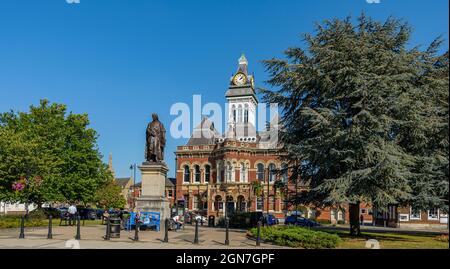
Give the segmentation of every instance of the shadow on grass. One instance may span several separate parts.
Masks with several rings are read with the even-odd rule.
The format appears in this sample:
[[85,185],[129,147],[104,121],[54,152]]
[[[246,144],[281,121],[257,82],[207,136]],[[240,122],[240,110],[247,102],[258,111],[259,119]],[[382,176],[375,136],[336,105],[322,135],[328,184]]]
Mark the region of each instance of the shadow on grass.
[[362,231],[360,236],[356,236],[350,235],[348,229],[338,229],[332,228],[334,229],[320,229],[320,231],[328,232],[337,234],[341,239],[346,240],[363,240],[365,241],[370,239],[374,239],[378,241],[391,242],[408,243],[406,242],[413,243],[421,243],[425,240],[432,239],[437,236],[434,234],[420,232],[410,231],[409,230],[406,234],[405,231],[400,232],[394,231]]
[[[442,232],[434,231],[423,231],[401,230],[394,230],[396,229],[384,230],[381,226],[380,230],[370,229],[372,230],[364,230],[364,227],[361,227],[361,233],[364,234],[377,236],[379,234],[380,236],[384,235],[391,236],[416,236],[432,238],[437,236],[443,234]],[[318,227],[313,229],[320,231],[324,231],[334,233],[338,233],[339,235],[344,234],[349,234],[349,228],[345,227],[327,227],[321,226],[323,227]]]

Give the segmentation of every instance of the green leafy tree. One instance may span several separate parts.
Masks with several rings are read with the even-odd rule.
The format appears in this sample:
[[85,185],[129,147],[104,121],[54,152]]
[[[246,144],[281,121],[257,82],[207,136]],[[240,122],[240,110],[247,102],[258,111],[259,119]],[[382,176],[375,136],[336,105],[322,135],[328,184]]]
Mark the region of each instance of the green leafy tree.
[[[96,143],[97,135],[93,129],[88,128],[89,122],[87,115],[80,115],[66,112],[66,106],[55,103],[51,104],[46,100],[41,100],[39,106],[31,106],[29,112],[9,112],[0,114],[0,194],[4,200],[28,202],[33,202],[40,206],[44,202],[60,201],[86,203],[93,201],[96,191],[107,182],[111,175],[106,166],[102,162]],[[24,182],[25,188],[20,191],[13,191],[13,184],[19,181]]]
[[116,185],[113,180],[110,180],[101,188],[96,192],[95,199],[96,203],[99,208],[122,208],[126,205],[126,201],[121,192],[121,187]]
[[344,20],[335,19],[316,26],[316,33],[303,36],[307,48],[291,48],[286,51],[287,60],[275,59],[263,61],[270,75],[268,82],[275,90],[260,89],[266,102],[278,103],[282,110],[282,129],[280,136],[288,155],[296,181],[297,172],[304,184],[308,184],[308,191],[302,192],[295,199],[305,203],[312,203],[322,206],[349,203],[350,223],[350,234],[359,234],[359,204],[363,202],[371,204],[381,210],[389,205],[411,203],[423,207],[437,206],[448,210],[448,53],[437,55],[440,39],[436,40],[425,52],[416,47],[407,49],[411,31],[408,24],[391,17],[384,22],[374,21],[363,14],[354,25],[349,17]]

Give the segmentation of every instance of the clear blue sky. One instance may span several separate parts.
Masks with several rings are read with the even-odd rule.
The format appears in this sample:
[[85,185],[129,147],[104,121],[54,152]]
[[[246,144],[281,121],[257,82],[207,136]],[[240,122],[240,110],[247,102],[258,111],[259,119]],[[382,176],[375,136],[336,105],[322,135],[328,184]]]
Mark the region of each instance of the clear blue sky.
[[[169,114],[170,106],[178,101],[192,104],[192,94],[201,94],[204,102],[224,102],[224,96],[231,73],[235,71],[238,58],[243,51],[249,61],[249,69],[255,73],[256,85],[265,87],[266,75],[260,61],[274,57],[282,57],[282,52],[289,47],[300,44],[300,33],[311,32],[315,22],[334,17],[357,16],[363,11],[374,18],[383,20],[390,15],[403,18],[414,27],[412,43],[426,45],[441,33],[448,41],[448,0],[381,0],[381,4],[369,4],[364,0],[316,0],[312,1],[254,0],[201,1],[197,0],[80,0],[80,4],[67,4],[65,0],[1,0],[0,5],[0,111],[14,110],[27,111],[29,104],[38,104],[39,99],[46,98],[53,102],[67,104],[70,111],[90,114],[91,126],[99,132],[99,147],[106,163],[109,151],[113,153],[113,161],[117,176],[130,176],[130,163],[141,163],[144,157],[145,129],[152,112],[157,112],[167,128],[174,117]],[[173,176],[175,168],[174,153],[176,146],[186,143],[186,139],[173,139],[169,137],[166,153],[166,158],[170,168],[169,176]],[[444,48],[448,48],[447,40]]]

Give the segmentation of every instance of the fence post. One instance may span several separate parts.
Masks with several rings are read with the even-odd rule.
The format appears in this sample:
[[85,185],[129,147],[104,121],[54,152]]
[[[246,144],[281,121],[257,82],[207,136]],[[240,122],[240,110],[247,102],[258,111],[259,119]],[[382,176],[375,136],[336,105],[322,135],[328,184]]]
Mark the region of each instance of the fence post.
[[165,221],[165,233],[164,242],[167,243],[169,242],[168,234],[168,230],[169,228],[170,222],[168,218],[166,218]]
[[105,240],[110,240],[110,224],[109,215],[106,219],[107,223],[106,224],[106,231]]
[[257,226],[257,235],[256,242],[256,246],[260,246],[260,242],[261,238],[260,237],[261,221],[258,221]]
[[81,239],[80,232],[80,217],[78,214],[77,219],[77,232],[75,238],[76,240],[80,240]]
[[226,232],[225,245],[229,245],[229,220],[227,217],[225,220],[226,230]]
[[24,216],[21,216],[20,232],[19,238],[21,239],[25,238],[24,229]]
[[49,217],[48,232],[47,239],[52,239],[52,215],[50,212]]
[[195,231],[194,244],[198,244],[199,243],[198,236],[198,220],[195,220]]

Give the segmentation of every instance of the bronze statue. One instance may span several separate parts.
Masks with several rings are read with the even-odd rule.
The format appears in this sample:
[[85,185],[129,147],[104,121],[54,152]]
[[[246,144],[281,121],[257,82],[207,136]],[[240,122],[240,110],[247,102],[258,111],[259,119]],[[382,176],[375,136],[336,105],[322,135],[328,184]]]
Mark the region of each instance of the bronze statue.
[[146,132],[146,145],[145,158],[147,162],[162,162],[164,159],[164,150],[166,141],[165,134],[165,129],[163,125],[159,120],[157,114],[152,114],[153,121],[148,124]]

